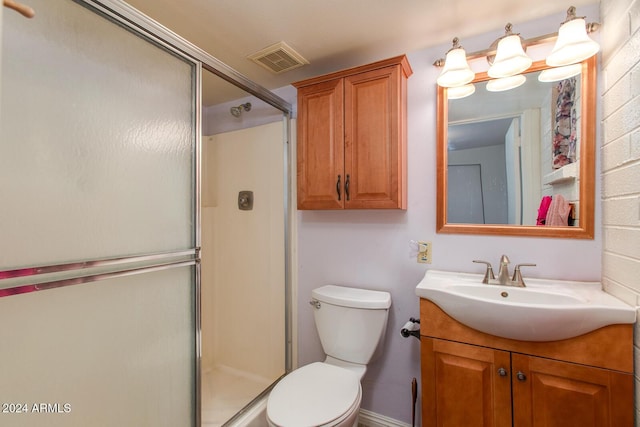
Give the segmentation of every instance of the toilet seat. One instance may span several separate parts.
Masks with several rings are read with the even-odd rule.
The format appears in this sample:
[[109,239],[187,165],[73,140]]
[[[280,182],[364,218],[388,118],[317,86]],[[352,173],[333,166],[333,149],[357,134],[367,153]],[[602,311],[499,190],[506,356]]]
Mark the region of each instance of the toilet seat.
[[359,408],[361,397],[361,386],[358,376],[347,369],[321,362],[316,362],[293,371],[279,382],[270,393],[267,405],[267,417],[270,423],[277,426],[316,426],[335,425],[348,417]]

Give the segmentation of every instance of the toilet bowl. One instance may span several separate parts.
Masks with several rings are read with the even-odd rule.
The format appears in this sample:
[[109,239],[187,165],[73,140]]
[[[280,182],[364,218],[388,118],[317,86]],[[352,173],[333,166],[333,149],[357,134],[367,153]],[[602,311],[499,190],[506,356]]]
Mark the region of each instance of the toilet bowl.
[[295,370],[278,382],[270,393],[267,404],[267,422],[271,427],[351,427],[356,425],[362,397],[362,390],[360,382],[366,371],[367,365],[371,360],[383,339],[391,300],[390,294],[385,292],[338,286],[328,285],[313,290],[311,304],[314,310],[314,318],[322,346],[326,354],[325,362],[315,362]]
[[360,380],[356,374],[346,369],[323,362],[316,362],[298,369],[289,374],[276,385],[270,394],[267,405],[267,420],[269,425],[273,427],[296,426],[350,427],[355,424],[360,406],[362,394]]

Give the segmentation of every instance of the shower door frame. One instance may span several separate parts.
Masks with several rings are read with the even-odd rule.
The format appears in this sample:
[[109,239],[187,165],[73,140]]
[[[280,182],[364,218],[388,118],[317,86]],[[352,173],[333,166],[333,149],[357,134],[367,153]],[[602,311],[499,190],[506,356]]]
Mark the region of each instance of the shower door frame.
[[[36,275],[81,269],[91,269],[116,266],[117,271],[101,272],[75,279],[48,281],[35,286],[22,284],[10,285],[3,289],[10,289],[15,293],[31,292],[81,284],[108,278],[195,264],[195,341],[196,345],[195,378],[195,426],[201,426],[201,285],[201,205],[202,107],[202,69],[207,70],[283,112],[284,176],[284,208],[285,288],[285,373],[291,372],[293,362],[293,322],[292,259],[291,220],[292,216],[291,191],[291,129],[292,107],[290,103],[263,87],[250,80],[230,67],[175,33],[120,0],[73,0],[103,15],[193,64],[195,68],[195,138],[195,165],[194,200],[195,224],[194,249],[175,252],[89,261],[59,265],[46,265],[35,268],[3,271],[4,277],[10,279],[23,278]],[[145,268],[117,268],[135,262],[149,262]]]
[[291,372],[293,365],[293,320],[292,259],[291,220],[292,216],[291,173],[292,158],[291,153],[291,121],[293,109],[290,103],[265,88],[250,80],[229,66],[157,22],[128,5],[118,0],[73,0],[91,5],[126,26],[134,29],[161,45],[196,63],[196,127],[198,131],[196,135],[196,173],[195,192],[196,216],[195,220],[196,264],[196,388],[196,426],[201,426],[201,272],[200,268],[201,228],[201,189],[202,121],[202,68],[227,81],[283,112],[284,169],[283,173],[284,199],[284,218],[285,280],[285,373]]

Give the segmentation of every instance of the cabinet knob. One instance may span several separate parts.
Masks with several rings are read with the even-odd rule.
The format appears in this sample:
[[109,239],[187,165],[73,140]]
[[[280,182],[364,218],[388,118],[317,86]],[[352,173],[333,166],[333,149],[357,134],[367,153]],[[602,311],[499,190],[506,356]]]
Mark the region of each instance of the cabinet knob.
[[517,380],[523,382],[524,380],[525,382],[527,378],[526,376],[523,372],[519,371],[518,371],[516,375]]
[[503,377],[507,376],[507,372],[506,369],[501,367],[501,368],[498,369],[498,375]]

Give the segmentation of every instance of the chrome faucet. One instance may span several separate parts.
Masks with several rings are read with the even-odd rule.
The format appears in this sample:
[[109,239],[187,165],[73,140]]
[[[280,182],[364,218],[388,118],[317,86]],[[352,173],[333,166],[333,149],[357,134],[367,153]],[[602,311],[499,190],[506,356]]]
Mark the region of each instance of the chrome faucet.
[[500,261],[500,265],[499,267],[497,280],[500,285],[508,285],[510,280],[508,269],[508,265],[510,262],[509,258],[505,255],[502,255]]
[[521,272],[521,267],[526,266],[536,266],[536,264],[527,263],[517,264],[512,277],[509,276],[508,266],[510,262],[509,258],[505,255],[502,255],[498,272],[498,277],[495,278],[491,264],[488,262],[480,260],[473,260],[474,263],[481,263],[486,265],[487,267],[485,274],[482,281],[483,284],[494,284],[506,286],[526,287]]
[[488,284],[490,280],[494,280],[495,278],[491,264],[490,262],[479,260],[473,260],[474,263],[481,263],[487,265],[484,277],[482,283],[484,284]]
[[523,263],[521,264],[517,264],[512,278],[511,281],[511,285],[514,286],[520,287],[524,287],[526,286],[523,279],[521,274],[520,267],[527,266],[535,267],[536,265],[537,264],[529,263]]

